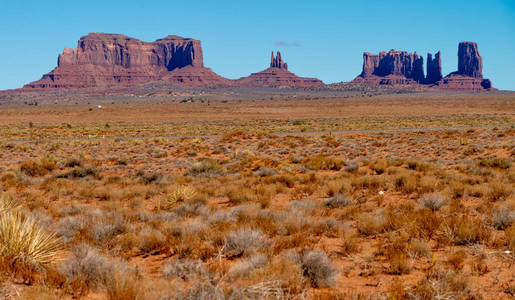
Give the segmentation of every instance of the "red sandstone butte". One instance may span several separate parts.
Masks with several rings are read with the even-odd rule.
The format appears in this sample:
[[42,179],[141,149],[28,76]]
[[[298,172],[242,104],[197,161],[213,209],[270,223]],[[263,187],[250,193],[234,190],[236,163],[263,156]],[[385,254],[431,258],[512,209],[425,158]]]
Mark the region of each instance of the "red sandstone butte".
[[460,42],[458,49],[458,71],[451,73],[435,83],[434,87],[441,90],[460,91],[472,91],[495,90],[492,86],[490,79],[483,79],[482,72],[482,58],[479,53],[477,44],[473,42]]
[[358,83],[389,85],[400,85],[421,83],[424,81],[423,58],[418,56],[417,53],[409,53],[405,51],[396,51],[392,49],[388,52],[381,52],[376,55],[365,52],[363,55],[363,66],[362,73],[352,81]]
[[272,51],[270,67],[260,72],[250,74],[250,76],[241,78],[235,81],[236,84],[240,86],[254,86],[277,87],[285,86],[296,87],[303,87],[320,86],[324,84],[321,80],[314,78],[310,78],[300,77],[289,71],[288,70],[288,64],[283,61],[279,50],[276,57]]
[[436,89],[454,91],[473,91],[496,90],[492,87],[491,80],[482,78],[482,59],[478,50],[477,44],[472,42],[460,42],[458,50],[458,71],[452,73],[442,78],[441,55],[440,50],[436,53],[434,59],[431,54],[427,54],[427,76],[424,76],[423,63],[423,58],[414,53],[392,50],[388,52],[381,52],[376,55],[365,52],[363,55],[363,66],[362,73],[353,80],[354,83],[360,83],[376,85],[424,85]]
[[226,84],[229,80],[218,75],[203,65],[203,57],[201,43],[197,40],[175,36],[170,36],[151,42],[145,42],[119,34],[91,33],[79,39],[77,49],[66,49],[58,56],[58,66],[39,80],[25,85],[23,89],[74,88],[140,84],[160,80],[172,83],[182,83],[192,85],[207,85]]

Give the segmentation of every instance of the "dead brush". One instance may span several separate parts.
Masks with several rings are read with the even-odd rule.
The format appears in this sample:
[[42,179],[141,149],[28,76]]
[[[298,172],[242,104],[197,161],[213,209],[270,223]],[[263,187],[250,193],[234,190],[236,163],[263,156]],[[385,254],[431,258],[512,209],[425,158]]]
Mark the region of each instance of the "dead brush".
[[462,270],[464,266],[465,259],[467,256],[464,250],[457,250],[459,251],[455,251],[451,252],[451,253],[447,259],[447,264],[451,266],[455,271],[460,271]]
[[504,183],[498,180],[492,180],[492,181],[488,183],[488,186],[487,195],[490,200],[495,201],[506,199],[507,199],[512,195],[513,191],[513,185],[507,184]]
[[143,299],[143,290],[142,285],[136,283],[140,280],[140,275],[138,270],[128,265],[128,263],[124,261],[112,261],[105,277],[105,286],[107,293],[107,300],[132,300]]
[[358,216],[357,228],[359,233],[366,236],[376,234],[384,231],[387,225],[387,220],[386,215],[380,212],[376,214],[365,213]]
[[493,226],[497,229],[502,230],[507,228],[512,224],[515,222],[515,209],[514,209],[512,204],[510,203],[505,203],[495,208],[492,212],[492,216]]
[[350,196],[346,194],[341,194],[339,193],[330,198],[325,200],[325,206],[329,208],[341,208],[356,204],[355,203],[355,200],[350,197]]
[[229,232],[225,240],[224,251],[227,255],[232,256],[250,255],[257,251],[262,249],[268,245],[269,241],[267,237],[259,230],[249,229],[251,228],[241,228],[236,231]]
[[428,241],[423,239],[412,239],[409,243],[408,248],[408,252],[411,258],[415,259],[421,257],[430,258],[431,256],[431,247]]
[[490,232],[482,220],[477,219],[467,216],[462,216],[460,217],[451,217],[445,220],[443,226],[444,235],[446,236],[447,240],[457,245],[466,245],[485,242],[490,238]]
[[336,268],[332,264],[329,259],[327,255],[324,251],[316,250],[308,250],[300,253],[298,257],[298,261],[302,267],[304,276],[306,276],[310,281],[313,287],[332,287],[335,283],[335,278],[338,272]]
[[421,280],[412,288],[411,293],[414,299],[476,299],[476,298],[469,287],[468,282],[463,275],[450,270],[444,269],[438,266],[425,275],[427,276]]
[[426,194],[422,195],[421,200],[420,198],[419,205],[422,207],[427,208],[434,212],[438,210],[449,202],[447,198],[445,198],[442,194],[438,193],[429,193],[431,194]]

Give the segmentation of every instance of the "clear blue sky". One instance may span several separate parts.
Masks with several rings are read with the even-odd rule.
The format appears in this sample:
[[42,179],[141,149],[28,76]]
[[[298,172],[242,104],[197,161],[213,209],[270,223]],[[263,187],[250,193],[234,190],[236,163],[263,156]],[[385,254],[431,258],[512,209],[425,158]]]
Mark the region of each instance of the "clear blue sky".
[[280,50],[291,71],[303,76],[317,77],[328,83],[351,80],[361,72],[363,51],[376,52],[391,49],[414,51],[425,56],[429,52],[442,51],[443,69],[444,75],[457,69],[457,46],[460,41],[474,41],[478,43],[484,66],[483,73],[497,88],[515,90],[515,1],[438,0],[428,1],[292,1],[150,1],[93,1],[16,1],[2,0],[0,4],[0,89],[17,88],[28,82],[38,79],[56,66],[58,54],[66,47],[75,48],[80,37],[90,32],[120,33],[147,41],[151,41],[172,34],[200,39],[203,45],[205,65],[227,78],[238,78],[263,69],[269,64],[270,50]]

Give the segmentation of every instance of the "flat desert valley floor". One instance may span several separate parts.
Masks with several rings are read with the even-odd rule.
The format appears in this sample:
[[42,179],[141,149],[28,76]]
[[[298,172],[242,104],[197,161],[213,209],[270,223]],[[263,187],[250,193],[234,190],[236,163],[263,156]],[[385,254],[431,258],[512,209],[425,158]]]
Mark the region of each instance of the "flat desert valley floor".
[[30,221],[33,231],[24,235],[38,240],[24,248],[25,257],[13,254],[0,258],[0,295],[8,299],[338,299],[512,299],[515,295],[515,165],[515,93],[496,92],[471,94],[408,93],[404,94],[342,96],[279,94],[242,99],[232,96],[182,94],[106,96],[82,98],[71,95],[45,96],[34,94],[17,103],[13,97],[0,105],[0,185],[2,189],[0,224],[15,224],[0,231],[0,239],[14,249],[15,225]]

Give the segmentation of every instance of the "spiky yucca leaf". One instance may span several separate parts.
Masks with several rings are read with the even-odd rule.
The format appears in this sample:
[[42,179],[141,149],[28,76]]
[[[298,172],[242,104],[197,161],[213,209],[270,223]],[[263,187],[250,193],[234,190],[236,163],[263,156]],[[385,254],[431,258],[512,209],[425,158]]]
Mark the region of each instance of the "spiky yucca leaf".
[[188,186],[179,186],[175,188],[174,188],[170,194],[168,196],[168,201],[169,205],[173,206],[177,203],[191,200],[196,194],[195,190],[192,188]]
[[5,194],[1,194],[0,197],[0,213],[3,213],[18,207],[18,203],[11,197]]
[[32,218],[24,216],[20,211],[10,211],[0,214],[0,255],[5,263],[11,264],[20,263],[29,263],[36,267],[44,267],[51,263],[55,258],[62,246],[60,239],[54,234],[46,231]]

